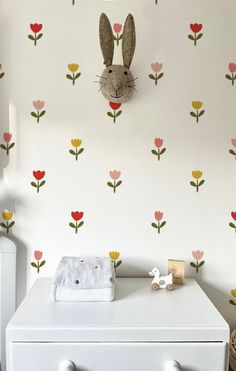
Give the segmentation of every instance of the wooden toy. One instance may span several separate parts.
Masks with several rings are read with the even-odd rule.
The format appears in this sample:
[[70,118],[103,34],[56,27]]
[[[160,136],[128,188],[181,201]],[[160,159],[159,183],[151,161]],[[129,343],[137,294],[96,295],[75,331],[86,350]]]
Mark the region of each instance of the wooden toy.
[[173,275],[173,283],[176,284],[184,284],[185,265],[185,261],[179,260],[169,259],[168,262],[168,273],[172,273]]
[[153,277],[154,277],[151,284],[151,288],[154,292],[155,291],[161,288],[161,289],[164,288],[168,290],[168,291],[172,291],[173,289],[173,277],[172,273],[166,276],[160,276],[160,272],[158,268],[156,267],[154,267],[150,273],[149,271],[149,275]]

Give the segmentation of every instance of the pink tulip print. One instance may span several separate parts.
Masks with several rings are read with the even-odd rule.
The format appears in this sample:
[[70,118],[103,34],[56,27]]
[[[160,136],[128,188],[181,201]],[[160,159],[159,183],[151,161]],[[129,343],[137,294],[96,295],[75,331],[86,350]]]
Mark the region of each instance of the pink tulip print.
[[9,151],[15,146],[15,144],[13,141],[11,144],[12,134],[8,132],[5,132],[3,135],[3,139],[5,142],[5,143],[0,145],[0,148],[6,151],[6,155],[9,155]]
[[[5,74],[3,73],[5,72],[0,72],[0,78],[0,79],[4,77]],[[2,64],[0,64],[0,71],[1,71],[2,67]]]
[[189,33],[188,38],[194,42],[194,46],[198,45],[197,44],[197,41],[202,38],[203,34],[204,33],[199,33],[202,29],[202,24],[194,23],[196,24],[190,24],[190,28],[191,30],[194,34],[195,35],[190,34]]
[[[230,222],[229,225],[232,229],[233,228],[236,233],[236,224],[232,222]],[[231,216],[234,221],[236,221],[236,211],[232,211],[231,214]]]
[[156,149],[154,149],[151,151],[153,155],[154,154],[157,157],[158,161],[161,159],[161,155],[162,155],[166,152],[166,148],[161,147],[163,146],[163,139],[159,138],[155,138],[154,142]]
[[[236,159],[236,150],[234,149],[230,149],[229,152],[229,153],[235,157],[235,161]],[[232,138],[231,140],[231,144],[232,144],[234,148],[236,148],[236,138]]]
[[233,87],[234,83],[234,82],[236,78],[236,73],[235,75],[236,69],[236,63],[231,62],[231,63],[228,64],[228,68],[231,73],[232,74],[227,74],[225,75],[226,79],[230,80],[232,84]]
[[162,228],[166,225],[166,221],[163,221],[163,212],[159,211],[155,211],[154,215],[155,219],[157,222],[158,223],[153,223],[151,224],[153,228],[157,229],[158,234],[160,234],[161,230],[161,228]]
[[116,45],[119,46],[119,43],[122,38],[122,33],[121,35],[122,28],[122,24],[116,23],[114,23],[113,28],[113,30],[115,34],[113,37],[114,37],[114,41],[116,41]]
[[113,181],[114,182],[109,181],[108,183],[107,181],[107,185],[113,189],[113,193],[115,193],[117,188],[122,184],[122,181],[121,180],[117,181],[120,177],[121,176],[121,172],[116,170],[112,170],[114,171],[110,171],[109,174],[110,176]]
[[190,262],[190,265],[195,269],[197,274],[198,274],[200,268],[204,265],[205,261],[203,260],[202,259],[204,255],[204,252],[199,250],[194,250],[196,251],[192,251],[192,254],[193,258],[197,261],[193,262]]
[[31,112],[31,117],[32,115],[35,119],[36,118],[38,124],[39,122],[41,117],[45,115],[46,111],[44,110],[43,110],[45,103],[46,102],[38,100],[36,101],[31,102],[33,103],[33,107],[35,108],[36,112]]
[[46,261],[44,260],[43,259],[40,263],[41,258],[42,260],[43,252],[41,251],[36,251],[38,250],[34,251],[34,257],[36,261],[37,262],[31,262],[31,266],[37,269],[37,273],[41,272],[40,271],[40,267],[41,268],[45,265]]
[[162,63],[154,62],[156,63],[151,63],[151,67],[154,73],[155,74],[149,74],[149,78],[155,81],[155,85],[157,85],[159,79],[160,80],[164,75],[164,73],[159,73],[162,69],[163,65]]

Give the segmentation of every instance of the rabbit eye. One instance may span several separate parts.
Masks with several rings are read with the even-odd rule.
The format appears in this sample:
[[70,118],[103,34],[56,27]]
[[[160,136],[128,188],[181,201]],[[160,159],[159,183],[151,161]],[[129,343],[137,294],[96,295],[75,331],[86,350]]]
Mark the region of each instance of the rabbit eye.
[[126,71],[123,72],[125,73],[123,74],[128,75],[128,72]]
[[112,70],[109,70],[109,73],[112,73]]

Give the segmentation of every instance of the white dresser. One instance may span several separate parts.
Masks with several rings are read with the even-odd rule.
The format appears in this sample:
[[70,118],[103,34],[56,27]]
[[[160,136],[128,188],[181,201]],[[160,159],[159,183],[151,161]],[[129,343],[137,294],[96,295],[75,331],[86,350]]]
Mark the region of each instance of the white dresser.
[[150,290],[151,279],[133,278],[117,278],[116,301],[108,303],[55,303],[50,300],[49,295],[51,280],[47,278],[38,279],[10,322],[7,329],[7,371],[158,371],[226,371],[228,367],[228,355],[229,329],[228,325],[195,281],[191,279],[186,280],[186,284],[171,292],[164,290],[154,292]]

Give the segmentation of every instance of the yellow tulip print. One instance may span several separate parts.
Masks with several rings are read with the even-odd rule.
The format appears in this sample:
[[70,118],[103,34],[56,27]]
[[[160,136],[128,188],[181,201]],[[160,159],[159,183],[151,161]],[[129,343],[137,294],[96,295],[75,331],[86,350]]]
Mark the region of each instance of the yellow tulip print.
[[[236,298],[236,288],[235,288],[231,290],[231,294],[233,298]],[[235,300],[231,299],[229,301],[230,304],[236,307],[236,303]]]
[[190,185],[196,188],[196,191],[199,192],[199,187],[203,185],[205,182],[205,180],[200,180],[201,176],[202,178],[203,172],[199,170],[195,170],[193,171],[192,172],[192,176],[196,181],[197,182],[191,181],[190,180]]
[[74,148],[75,149],[71,149],[70,148],[69,153],[74,156],[76,161],[78,160],[78,156],[84,151],[84,148],[77,149],[81,146],[82,142],[82,140],[80,139],[71,139],[71,143]]
[[7,210],[6,209],[3,213],[2,211],[2,218],[7,222],[5,223],[0,223],[0,226],[5,230],[6,230],[7,235],[9,232],[10,228],[12,228],[15,223],[15,221],[11,221],[13,217],[13,213]]
[[118,267],[122,264],[122,260],[120,260],[116,262],[116,260],[118,260],[120,256],[120,252],[116,251],[110,251],[109,254],[110,259],[114,262],[114,268],[116,272],[117,267]]
[[196,111],[192,111],[191,110],[190,115],[195,118],[197,123],[199,122],[199,118],[205,113],[205,110],[201,110],[202,106],[203,106],[203,102],[201,101],[192,101],[192,108]]
[[71,80],[73,85],[75,85],[75,80],[79,78],[81,75],[81,73],[80,72],[76,73],[77,72],[79,68],[79,64],[73,63],[69,64],[68,63],[68,68],[71,73],[72,71],[72,76],[71,74],[67,74],[66,77],[67,79]]

